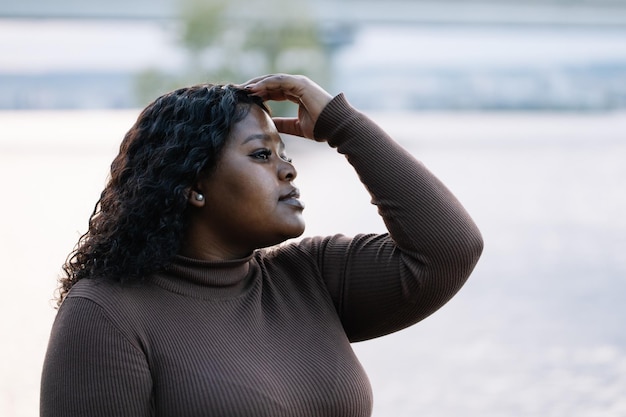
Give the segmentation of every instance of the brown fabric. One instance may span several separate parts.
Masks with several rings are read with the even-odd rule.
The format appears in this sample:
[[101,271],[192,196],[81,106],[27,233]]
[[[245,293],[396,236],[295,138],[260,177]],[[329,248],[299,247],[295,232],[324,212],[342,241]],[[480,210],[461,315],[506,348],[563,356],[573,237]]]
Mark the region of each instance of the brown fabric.
[[41,416],[234,416],[363,417],[371,415],[372,397],[369,383],[349,343],[369,339],[405,328],[434,312],[460,289],[480,256],[483,242],[475,225],[451,193],[425,168],[339,95],[326,107],[316,126],[315,134],[346,155],[373,197],[390,233],[381,235],[314,237],[275,248],[259,250],[246,259],[224,262],[207,262],[178,257],[168,270],[148,278],[145,284],[123,287],[113,282],[82,280],[74,287],[60,309],[52,330],[43,372],[41,399]]

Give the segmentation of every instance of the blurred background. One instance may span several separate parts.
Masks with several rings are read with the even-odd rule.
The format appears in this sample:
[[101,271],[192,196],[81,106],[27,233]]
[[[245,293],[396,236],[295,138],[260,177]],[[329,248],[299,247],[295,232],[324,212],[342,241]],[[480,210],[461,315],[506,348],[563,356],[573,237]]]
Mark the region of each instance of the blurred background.
[[[147,102],[176,87],[201,82],[239,82],[270,71],[306,74],[333,93],[344,92],[353,105],[367,113],[440,177],[460,199],[482,229],[487,247],[471,279],[452,301],[422,323],[391,336],[353,345],[373,381],[376,417],[464,417],[511,416],[626,417],[626,126],[626,0],[473,1],[369,0],[92,0],[0,0],[0,189],[3,195],[0,215],[0,262],[4,267],[4,299],[0,307],[0,416],[38,416],[39,379],[48,336],[55,314],[52,301],[61,264],[84,230],[122,137]],[[325,145],[285,138],[299,172],[297,181],[306,204],[307,235],[385,231],[354,172],[343,159]],[[292,107],[272,104],[277,114],[294,112]]]

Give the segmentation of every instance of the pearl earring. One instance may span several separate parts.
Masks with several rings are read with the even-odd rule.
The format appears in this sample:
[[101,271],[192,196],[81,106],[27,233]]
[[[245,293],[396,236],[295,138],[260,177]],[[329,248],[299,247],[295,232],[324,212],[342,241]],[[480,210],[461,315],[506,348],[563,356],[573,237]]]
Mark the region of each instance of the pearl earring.
[[203,201],[204,199],[204,198],[203,194],[198,193],[195,198],[198,201]]

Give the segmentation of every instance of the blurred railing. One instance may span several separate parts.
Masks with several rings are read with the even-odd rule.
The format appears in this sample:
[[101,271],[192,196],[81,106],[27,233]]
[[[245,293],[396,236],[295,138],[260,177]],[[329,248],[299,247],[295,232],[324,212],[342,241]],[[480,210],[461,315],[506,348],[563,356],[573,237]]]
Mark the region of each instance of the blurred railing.
[[[413,0],[394,0],[382,2],[374,0],[319,0],[309,2],[317,21],[329,25],[414,24],[465,24],[488,25],[492,24],[541,25],[610,26],[626,27],[626,0],[551,0],[547,1],[529,0],[522,2],[511,0],[462,1],[458,0],[429,1]],[[169,20],[177,17],[180,0],[111,0],[104,2],[80,2],[69,0],[46,1],[42,0],[1,0],[0,5],[0,18],[21,18],[28,19],[47,18],[69,19],[154,20]],[[260,16],[256,13],[248,16],[245,9],[241,9],[233,19],[272,19],[272,15]]]

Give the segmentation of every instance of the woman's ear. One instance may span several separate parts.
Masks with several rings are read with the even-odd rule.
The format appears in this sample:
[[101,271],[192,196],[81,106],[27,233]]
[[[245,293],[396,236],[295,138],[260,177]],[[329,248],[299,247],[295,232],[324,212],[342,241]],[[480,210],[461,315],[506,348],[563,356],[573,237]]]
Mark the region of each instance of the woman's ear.
[[205,197],[203,193],[201,191],[192,189],[189,192],[188,202],[193,206],[199,208],[200,208],[204,207],[205,203]]

